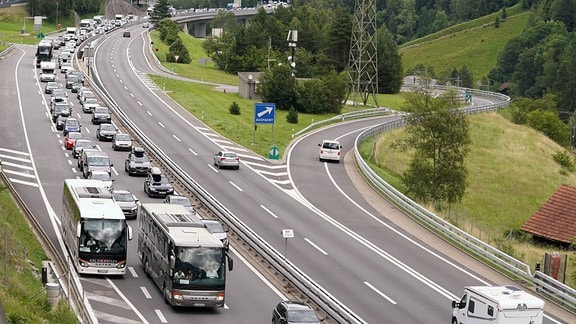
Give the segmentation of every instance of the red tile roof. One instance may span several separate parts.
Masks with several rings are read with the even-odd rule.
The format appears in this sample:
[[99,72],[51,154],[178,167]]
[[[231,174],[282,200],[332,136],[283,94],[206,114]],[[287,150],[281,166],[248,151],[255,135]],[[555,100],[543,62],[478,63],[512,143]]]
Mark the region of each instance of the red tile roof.
[[562,185],[547,201],[521,228],[521,229],[534,235],[554,241],[570,244],[576,241],[576,188],[568,185]]

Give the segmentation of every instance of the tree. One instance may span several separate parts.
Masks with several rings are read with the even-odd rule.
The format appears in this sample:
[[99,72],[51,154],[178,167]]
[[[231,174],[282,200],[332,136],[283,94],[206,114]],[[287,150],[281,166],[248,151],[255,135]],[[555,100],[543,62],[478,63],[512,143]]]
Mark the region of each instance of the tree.
[[150,19],[149,17],[151,23],[155,24],[163,19],[171,17],[169,10],[170,7],[168,3],[168,0],[158,0],[154,6],[153,9],[152,13],[150,15]]
[[325,50],[326,55],[329,57],[329,61],[338,72],[342,72],[347,67],[349,59],[350,44],[352,25],[352,19],[350,14],[346,12],[344,8],[338,7],[335,11],[335,17],[330,26],[328,32],[328,44]]
[[376,36],[377,40],[378,70],[378,93],[393,94],[399,92],[403,82],[403,69],[401,57],[398,51],[398,48],[394,40],[392,35],[384,26],[378,29]]
[[280,110],[289,110],[290,107],[296,106],[296,81],[291,75],[291,68],[287,65],[281,65],[279,66],[275,66],[263,73],[260,78],[261,82],[260,87],[260,92],[264,102],[269,102],[276,103],[276,107]]
[[169,48],[168,54],[167,52],[166,57],[167,62],[174,62],[178,63],[189,64],[191,61],[190,55],[188,49],[184,46],[180,37],[177,37],[172,43]]
[[470,142],[469,125],[466,116],[455,110],[453,104],[458,101],[454,92],[449,92],[435,99],[425,88],[416,92],[406,94],[406,110],[411,113],[407,119],[408,124],[406,128],[408,136],[404,141],[399,143],[399,147],[414,149],[415,153],[412,158],[408,169],[403,176],[403,180],[407,187],[408,193],[425,202],[432,201],[440,206],[444,203],[451,204],[460,202],[465,193],[466,187],[467,171],[464,164]]

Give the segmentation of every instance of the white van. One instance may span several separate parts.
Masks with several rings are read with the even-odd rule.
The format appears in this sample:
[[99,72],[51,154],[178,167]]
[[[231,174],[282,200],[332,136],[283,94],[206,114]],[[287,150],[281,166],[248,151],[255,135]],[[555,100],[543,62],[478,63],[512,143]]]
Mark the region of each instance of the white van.
[[452,318],[452,324],[523,324],[527,323],[536,324],[543,324],[544,301],[514,286],[470,286],[465,288],[464,295],[459,302],[455,301],[452,302],[453,313]]
[[341,154],[341,149],[342,147],[338,141],[332,140],[323,140],[323,142],[317,145],[320,147],[319,152],[319,162],[328,161],[334,161],[339,163]]

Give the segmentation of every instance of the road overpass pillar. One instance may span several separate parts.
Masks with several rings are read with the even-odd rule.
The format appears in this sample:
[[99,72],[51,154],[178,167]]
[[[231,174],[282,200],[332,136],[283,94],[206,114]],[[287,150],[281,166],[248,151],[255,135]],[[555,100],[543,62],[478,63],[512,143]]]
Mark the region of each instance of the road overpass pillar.
[[199,38],[205,38],[206,36],[206,23],[202,22],[199,22],[194,24],[194,37]]

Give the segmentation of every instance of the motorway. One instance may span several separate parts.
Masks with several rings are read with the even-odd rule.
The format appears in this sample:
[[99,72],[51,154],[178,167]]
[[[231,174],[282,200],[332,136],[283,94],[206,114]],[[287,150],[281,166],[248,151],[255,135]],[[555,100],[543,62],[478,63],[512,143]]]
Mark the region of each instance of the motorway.
[[[420,228],[369,189],[360,189],[349,156],[340,164],[318,162],[316,145],[324,138],[339,138],[346,152],[352,149],[355,136],[362,130],[394,117],[384,117],[350,122],[316,131],[298,139],[291,147],[284,164],[273,164],[221,136],[182,109],[145,76],[149,73],[161,73],[144,54],[148,41],[141,27],[132,27],[132,38],[122,38],[120,33],[113,33],[98,44],[95,60],[95,72],[119,107],[158,147],[241,220],[360,317],[367,323],[445,323],[450,321],[450,301],[458,299],[465,285],[514,284]],[[48,116],[48,106],[32,62],[35,48],[22,45],[0,64],[0,72],[7,76],[0,80],[0,95],[4,97],[0,118],[0,157],[8,176],[53,241],[61,247],[58,219],[63,179],[81,176],[69,151],[63,150],[63,137],[54,127]],[[136,237],[130,244],[128,273],[122,278],[81,277],[81,280],[95,315],[101,323],[178,323],[191,320],[195,323],[269,323],[273,306],[285,297],[235,252],[235,268],[228,276],[226,308],[216,310],[178,310],[164,304],[159,291],[144,274],[136,256]],[[114,187],[132,190],[143,202],[154,201],[143,194],[143,178],[129,177],[123,172],[124,153],[112,151],[110,143],[100,143],[101,148],[110,155],[115,166]],[[234,150],[242,156],[241,170],[216,170],[211,164],[213,154],[221,148]],[[72,98],[75,116],[82,121],[84,135],[96,142],[94,126],[90,124],[89,116],[82,113],[76,99]],[[286,245],[280,231],[287,228],[294,229],[295,235]],[[138,221],[129,221],[136,234]],[[545,323],[563,323],[549,318]]]

